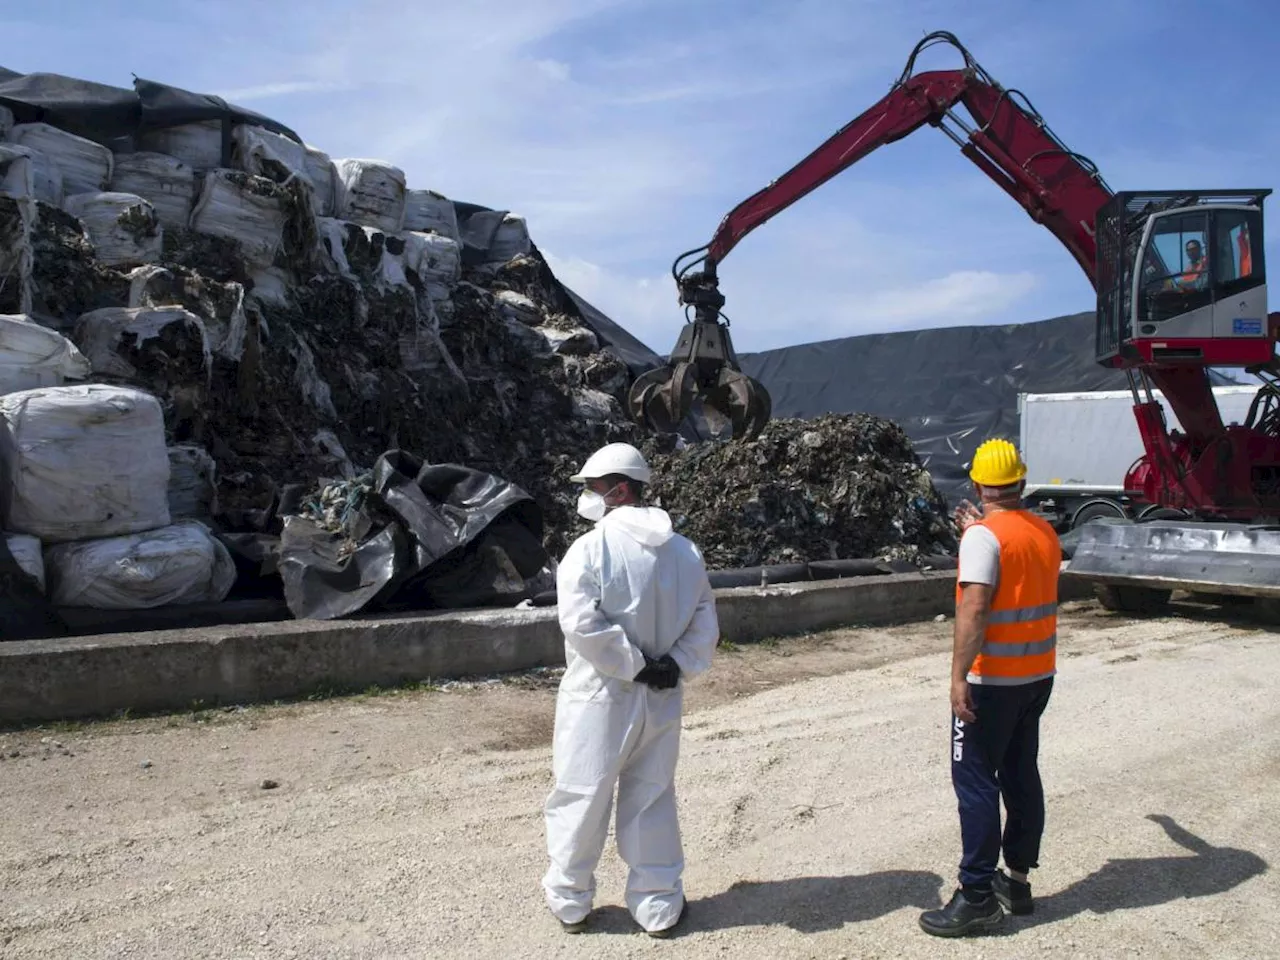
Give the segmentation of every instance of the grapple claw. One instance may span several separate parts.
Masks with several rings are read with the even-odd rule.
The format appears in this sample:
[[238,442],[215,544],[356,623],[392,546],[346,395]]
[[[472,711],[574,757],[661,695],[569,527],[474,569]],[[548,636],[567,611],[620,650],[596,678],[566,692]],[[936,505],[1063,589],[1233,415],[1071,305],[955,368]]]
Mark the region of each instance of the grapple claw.
[[739,370],[724,367],[720,376],[720,387],[724,394],[723,405],[716,409],[727,410],[733,429],[734,436],[746,439],[755,438],[771,418],[771,396],[763,385],[749,377]]
[[628,411],[636,422],[662,433],[674,433],[689,414],[696,399],[731,422],[734,437],[754,437],[771,416],[771,399],[764,387],[740,370],[726,326],[715,321],[696,320],[686,325],[667,364],[645,373],[634,381],[628,396]]
[[720,308],[724,302],[711,262],[703,272],[677,274],[681,303],[696,310],[694,319],[686,323],[667,363],[636,378],[628,395],[628,411],[635,422],[661,433],[676,433],[692,409],[695,401],[700,400],[704,409],[720,414],[730,423],[734,436],[748,438],[756,436],[771,417],[771,399],[764,387],[741,371],[726,321],[722,322]]
[[645,373],[635,380],[628,394],[628,410],[633,420],[660,433],[675,433],[687,415],[697,390],[692,368],[687,364],[666,364]]

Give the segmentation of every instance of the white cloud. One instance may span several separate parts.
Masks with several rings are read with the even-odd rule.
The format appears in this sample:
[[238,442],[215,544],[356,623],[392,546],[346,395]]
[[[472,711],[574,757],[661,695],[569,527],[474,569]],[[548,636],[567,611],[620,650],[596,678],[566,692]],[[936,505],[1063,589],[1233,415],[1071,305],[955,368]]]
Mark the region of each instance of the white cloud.
[[300,94],[332,92],[343,89],[343,85],[330,82],[329,81],[290,81],[269,83],[237,89],[214,91],[215,94],[232,103],[241,103]]
[[1027,272],[1004,274],[988,271],[967,270],[954,272],[909,286],[877,291],[861,302],[858,308],[886,328],[914,326],[949,326],[990,319],[1011,307],[1033,290],[1037,284],[1037,277]]

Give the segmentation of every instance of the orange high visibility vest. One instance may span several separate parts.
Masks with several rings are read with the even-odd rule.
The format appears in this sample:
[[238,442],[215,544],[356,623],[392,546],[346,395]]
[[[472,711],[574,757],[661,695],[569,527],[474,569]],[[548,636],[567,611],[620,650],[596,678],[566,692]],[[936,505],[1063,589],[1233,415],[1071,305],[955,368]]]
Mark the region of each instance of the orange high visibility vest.
[[[1058,582],[1062,555],[1058,536],[1047,522],[1025,510],[998,511],[980,522],[996,536],[1000,549],[998,582],[993,596],[982,646],[969,674],[969,682],[992,685],[1019,685],[1054,676],[1056,669]],[[956,600],[959,605],[961,590],[957,580]]]
[[1251,248],[1248,234],[1247,227],[1243,227],[1237,237],[1237,244],[1240,260],[1239,278],[1244,278],[1252,275],[1251,256]]
[[1193,284],[1205,272],[1207,265],[1207,257],[1203,256],[1198,263],[1190,265],[1178,278],[1185,284]]

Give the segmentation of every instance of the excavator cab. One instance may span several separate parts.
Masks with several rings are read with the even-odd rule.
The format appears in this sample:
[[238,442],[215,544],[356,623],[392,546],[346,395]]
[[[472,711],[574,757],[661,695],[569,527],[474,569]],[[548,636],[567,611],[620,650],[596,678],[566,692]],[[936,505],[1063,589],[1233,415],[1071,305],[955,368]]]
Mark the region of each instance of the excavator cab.
[[1272,362],[1274,339],[1268,323],[1262,204],[1270,189],[1242,191],[1119,192],[1100,209],[1097,219],[1097,360],[1105,365],[1129,369],[1158,365],[1251,367]]
[[709,265],[700,271],[677,271],[684,254],[673,269],[682,304],[694,314],[687,321],[666,363],[636,378],[628,395],[629,414],[635,421],[659,433],[676,433],[699,399],[703,409],[718,415],[730,424],[734,438],[749,439],[757,435],[771,417],[771,397],[762,384],[743,373],[732,344],[728,320],[721,312],[724,302],[713,266]]

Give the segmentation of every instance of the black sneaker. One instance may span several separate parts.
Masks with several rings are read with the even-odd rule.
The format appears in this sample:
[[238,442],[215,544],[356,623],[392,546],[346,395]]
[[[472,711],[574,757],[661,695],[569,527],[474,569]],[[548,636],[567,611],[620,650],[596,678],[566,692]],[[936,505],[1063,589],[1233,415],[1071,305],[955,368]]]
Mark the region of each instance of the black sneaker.
[[1028,915],[1034,911],[1034,902],[1032,896],[1030,884],[1012,879],[1002,871],[998,871],[993,880],[993,891],[996,898],[1004,909],[1015,915]]
[[1001,906],[994,895],[988,894],[981,902],[971,903],[965,898],[961,890],[957,889],[949,903],[941,909],[924,912],[919,918],[919,924],[926,933],[942,937],[959,937],[974,933],[987,932],[1000,925],[1004,915]]

